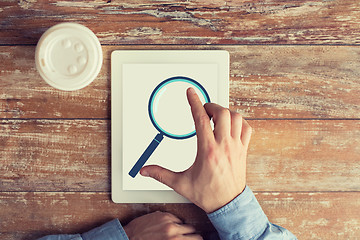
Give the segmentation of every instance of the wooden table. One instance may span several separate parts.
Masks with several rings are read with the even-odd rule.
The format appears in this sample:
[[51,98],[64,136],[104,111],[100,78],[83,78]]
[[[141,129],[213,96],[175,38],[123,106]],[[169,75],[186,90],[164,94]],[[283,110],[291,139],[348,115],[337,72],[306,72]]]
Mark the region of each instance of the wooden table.
[[[114,218],[119,218],[124,224],[135,217],[157,210],[170,211],[192,225],[205,235],[213,230],[204,213],[192,204],[113,204],[110,199],[110,52],[119,49],[227,49],[231,55],[230,96],[230,108],[243,114],[255,129],[248,155],[248,184],[254,191],[261,205],[271,221],[288,229],[301,239],[360,239],[360,2],[356,0],[303,0],[286,2],[281,0],[225,1],[220,0],[176,1],[130,1],[65,1],[7,0],[0,3],[0,239],[35,239],[47,234],[83,232]],[[65,21],[81,23],[92,29],[101,41],[104,54],[104,62],[100,75],[91,85],[79,91],[67,92],[56,90],[45,83],[35,69],[34,52],[37,41],[44,31],[53,25]]]

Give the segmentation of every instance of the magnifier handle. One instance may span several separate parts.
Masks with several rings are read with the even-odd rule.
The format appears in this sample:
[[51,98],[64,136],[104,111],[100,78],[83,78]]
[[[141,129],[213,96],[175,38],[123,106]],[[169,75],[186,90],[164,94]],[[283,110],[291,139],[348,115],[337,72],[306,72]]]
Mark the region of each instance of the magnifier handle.
[[131,170],[130,169],[129,175],[134,178],[143,166],[154,151],[162,140],[163,140],[164,136],[162,134],[158,133],[149,145],[144,152],[140,157]]

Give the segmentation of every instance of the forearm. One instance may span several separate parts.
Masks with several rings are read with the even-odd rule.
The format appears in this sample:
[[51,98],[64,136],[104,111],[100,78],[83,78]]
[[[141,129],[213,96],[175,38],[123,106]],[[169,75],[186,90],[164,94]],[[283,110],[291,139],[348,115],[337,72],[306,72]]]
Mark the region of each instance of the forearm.
[[254,195],[249,187],[246,187],[244,191],[232,201],[220,209],[208,215],[209,218],[218,232],[221,239],[224,240],[256,239],[268,239],[272,238],[281,239],[296,239],[296,237],[289,231],[279,226],[270,223]]

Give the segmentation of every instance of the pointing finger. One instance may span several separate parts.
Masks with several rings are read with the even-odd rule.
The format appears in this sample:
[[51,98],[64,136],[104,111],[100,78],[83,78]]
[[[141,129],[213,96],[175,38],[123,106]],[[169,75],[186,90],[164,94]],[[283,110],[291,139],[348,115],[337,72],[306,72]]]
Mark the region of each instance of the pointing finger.
[[195,127],[198,138],[200,142],[206,142],[206,141],[214,139],[214,138],[210,123],[210,119],[200,100],[198,96],[193,88],[189,88],[187,91],[187,96],[189,104],[191,108],[192,115],[195,123]]

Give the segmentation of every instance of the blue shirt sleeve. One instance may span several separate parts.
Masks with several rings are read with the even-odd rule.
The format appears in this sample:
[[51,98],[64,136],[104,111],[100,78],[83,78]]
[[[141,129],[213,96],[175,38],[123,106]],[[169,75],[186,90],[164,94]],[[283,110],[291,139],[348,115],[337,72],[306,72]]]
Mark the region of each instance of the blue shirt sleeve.
[[[208,215],[209,218],[218,232],[220,239],[225,240],[245,240],[265,239],[263,240],[274,239],[293,240],[297,238],[289,231],[277,225],[270,223],[250,188],[247,185],[245,189],[242,193],[229,203],[220,209]],[[101,226],[83,234],[69,235],[52,235],[44,237],[38,240],[129,240],[125,232],[118,219],[116,219]]]
[[296,238],[291,232],[277,225],[270,223],[250,188],[246,186],[243,192],[228,204],[213,213],[208,214],[209,219],[213,224],[217,231],[221,240],[235,240],[276,239],[292,240]]
[[39,240],[129,240],[125,232],[118,219],[109,222],[88,232],[82,234],[68,235],[52,235],[48,236],[38,239]]

